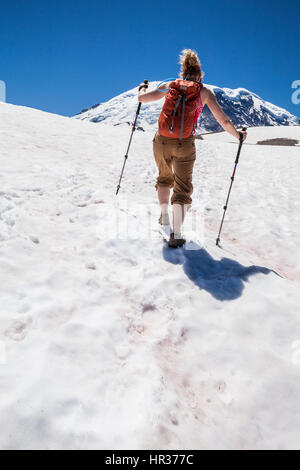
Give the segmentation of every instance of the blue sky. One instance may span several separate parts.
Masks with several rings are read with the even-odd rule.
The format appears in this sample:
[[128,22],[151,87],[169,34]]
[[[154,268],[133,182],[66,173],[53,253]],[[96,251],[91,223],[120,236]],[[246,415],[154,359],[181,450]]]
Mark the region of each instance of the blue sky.
[[126,90],[134,87],[144,79],[159,80],[178,75],[178,53],[184,48],[192,48],[198,51],[205,73],[204,82],[218,86],[232,88],[243,87],[255,92],[263,98],[287,109],[300,117],[300,105],[291,103],[292,81],[300,79],[300,0],[240,1],[156,1],[146,2],[142,1],[60,0],[0,0],[0,79],[7,83],[7,102],[34,107],[59,114],[72,115],[93,104],[105,101]]

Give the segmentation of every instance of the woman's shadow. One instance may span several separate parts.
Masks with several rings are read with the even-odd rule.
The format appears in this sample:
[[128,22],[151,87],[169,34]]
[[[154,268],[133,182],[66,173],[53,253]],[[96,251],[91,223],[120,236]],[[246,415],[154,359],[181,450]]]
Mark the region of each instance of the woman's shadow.
[[201,289],[205,290],[218,300],[223,301],[236,299],[241,296],[244,289],[244,284],[248,281],[249,277],[259,273],[266,275],[272,272],[278,275],[276,272],[265,267],[257,266],[244,266],[237,262],[229,258],[223,258],[220,260],[216,260],[203,248],[193,242],[192,249],[183,248],[171,249],[165,245],[163,249],[163,256],[166,261],[173,264],[181,264],[185,273],[190,280]]

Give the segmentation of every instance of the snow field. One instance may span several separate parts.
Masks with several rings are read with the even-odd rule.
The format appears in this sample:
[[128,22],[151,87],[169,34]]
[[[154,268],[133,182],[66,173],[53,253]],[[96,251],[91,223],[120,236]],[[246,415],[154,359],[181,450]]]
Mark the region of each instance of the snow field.
[[[198,157],[194,178],[194,209],[203,223],[204,239],[194,241],[193,250],[168,250],[157,237],[155,222],[151,223],[150,238],[102,237],[103,230],[122,208],[131,233],[138,234],[141,226],[158,217],[152,208],[156,201],[154,186],[156,171],[152,154],[152,133],[135,132],[118,203],[114,195],[129,137],[129,128],[96,125],[6,104],[0,104],[1,127],[0,218],[0,256],[1,276],[0,341],[6,359],[0,366],[0,412],[1,416],[0,447],[4,449],[162,449],[188,448],[211,449],[299,449],[299,370],[300,362],[298,205],[299,197],[299,148],[244,146],[223,230],[221,248],[214,246],[238,145],[212,138],[197,142]],[[139,205],[145,208],[144,217]]]

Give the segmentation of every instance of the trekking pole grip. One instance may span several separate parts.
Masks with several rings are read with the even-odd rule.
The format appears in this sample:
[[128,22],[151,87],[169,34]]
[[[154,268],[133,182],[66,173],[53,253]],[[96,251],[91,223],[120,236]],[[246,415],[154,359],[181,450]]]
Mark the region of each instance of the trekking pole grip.
[[147,89],[149,85],[149,84],[148,80],[144,80],[144,84],[141,84],[138,89],[138,91],[139,91],[144,88],[145,88]]
[[[244,143],[242,142],[244,141],[242,132],[239,132],[240,136],[240,143]],[[243,127],[242,130],[243,131],[245,132],[247,129],[247,127]]]
[[[139,91],[143,88],[148,88],[149,84],[148,80],[144,80],[144,85],[140,85],[139,90]],[[139,104],[137,110],[136,115],[139,115],[142,103],[143,102],[139,102]]]

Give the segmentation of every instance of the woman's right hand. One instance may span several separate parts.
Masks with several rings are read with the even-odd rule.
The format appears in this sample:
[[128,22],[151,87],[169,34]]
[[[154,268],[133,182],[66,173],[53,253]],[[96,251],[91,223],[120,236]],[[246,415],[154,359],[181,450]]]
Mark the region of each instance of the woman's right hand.
[[241,130],[243,131],[239,131],[239,137],[242,133],[243,137],[243,141],[245,141],[247,137],[247,131]]

